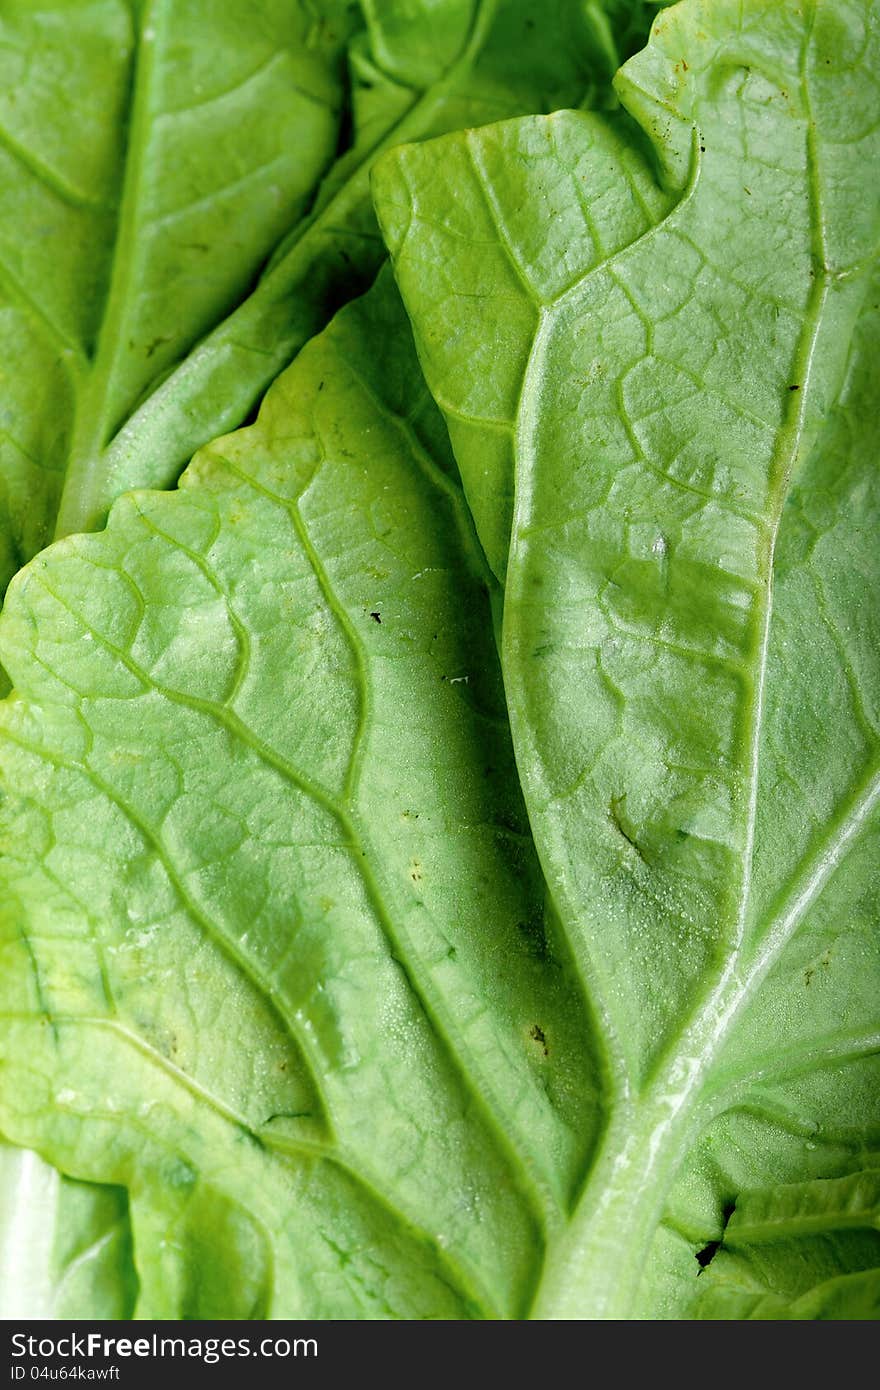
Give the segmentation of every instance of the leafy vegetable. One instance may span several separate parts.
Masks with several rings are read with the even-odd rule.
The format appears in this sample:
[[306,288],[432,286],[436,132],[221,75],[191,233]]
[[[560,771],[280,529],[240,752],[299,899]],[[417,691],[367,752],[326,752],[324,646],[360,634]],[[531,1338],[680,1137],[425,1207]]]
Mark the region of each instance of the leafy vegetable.
[[[91,4],[68,0],[60,12],[15,5],[4,19],[7,98],[0,110],[9,234],[0,244],[0,283],[5,300],[0,356],[10,367],[3,421],[6,561],[2,584],[51,537],[100,525],[113,498],[131,486],[169,486],[197,447],[241,421],[289,358],[322,326],[341,297],[367,285],[383,257],[369,199],[367,173],[376,147],[462,124],[577,102],[591,81],[596,53],[590,26],[564,7],[538,24],[536,0],[445,0],[401,7],[392,0],[374,0],[365,7],[368,28],[351,44],[356,141],[329,178],[317,206],[301,217],[335,148],[342,98],[338,70],[342,46],[357,19],[357,5],[328,0],[309,7],[270,1],[253,24],[253,7],[238,0],[218,16],[205,3]],[[253,293],[240,300],[283,233],[285,242]]]
[[[24,282],[14,286],[0,358],[7,357],[0,435],[6,504],[0,513],[0,587],[52,534],[62,487],[65,495],[57,533],[99,524],[113,498],[129,486],[170,484],[194,450],[219,430],[237,425],[275,375],[345,295],[367,283],[383,254],[369,199],[366,168],[374,149],[390,141],[481,119],[578,100],[587,89],[607,100],[608,44],[632,44],[646,26],[650,6],[626,7],[623,26],[571,10],[548,18],[533,0],[443,0],[410,5],[406,24],[393,0],[374,0],[366,9],[368,30],[349,46],[355,143],[338,161],[312,214],[296,223],[254,292],[175,368],[174,360],[202,323],[188,324],[182,287],[197,306],[207,289],[220,309],[217,293],[243,253],[264,252],[298,205],[279,203],[281,176],[305,192],[329,153],[341,96],[330,77],[357,6],[321,0],[305,16],[276,6],[255,29],[249,6],[235,5],[219,26],[197,8],[189,15],[157,3],[133,11],[109,0],[101,5],[67,5],[63,31],[55,14],[36,16],[26,7],[5,13],[11,124],[4,130],[10,207],[39,195],[44,219]],[[63,347],[51,318],[73,289],[79,305],[113,319]],[[170,336],[123,340],[128,326],[155,312],[156,299],[175,325]],[[68,207],[64,188],[92,182],[102,168],[107,199]],[[21,120],[10,104],[22,100],[17,78],[26,65],[45,75]],[[203,241],[169,249],[168,225],[190,232],[194,215]],[[229,177],[230,157],[251,159],[259,187]],[[212,102],[201,97],[250,63],[251,73]],[[167,217],[163,206],[207,185],[210,191]],[[412,49],[423,43],[428,15],[433,25],[418,74],[411,71]],[[127,409],[112,417],[109,398],[121,377]],[[231,214],[252,239],[246,247],[229,240]],[[181,61],[197,101],[190,110],[177,76]],[[73,268],[54,254],[70,244],[78,249]],[[284,156],[261,166],[262,151],[286,145]],[[194,282],[188,263],[194,250],[206,275]],[[317,123],[316,95],[329,104],[322,127]],[[598,19],[604,48],[600,55],[593,37]],[[22,331],[34,352],[22,359]],[[185,164],[166,158],[185,151]]]
[[806,1098],[791,1101],[812,1126],[864,1123],[864,1051],[877,1049],[873,851],[878,791],[876,624],[876,473],[861,382],[876,367],[855,355],[847,416],[811,448],[838,386],[877,235],[877,194],[862,170],[877,167],[876,6],[688,5],[658,19],[649,48],[622,71],[617,91],[651,136],[662,185],[653,190],[650,153],[586,113],[530,119],[391,154],[376,171],[377,198],[428,380],[444,410],[475,518],[493,567],[506,577],[502,653],[508,708],[530,822],[552,896],[600,1021],[610,1108],[604,1143],[566,1233],[549,1260],[537,1310],[551,1316],[629,1312],[665,1195],[702,1127],[725,1106],[729,1074],[773,1055],[782,1084],[789,1052],[852,1056],[820,1118]]
[[[1,705],[0,1131],[54,1163],[0,1149],[9,1183],[40,1182],[61,1214],[61,1235],[30,1284],[44,1305],[151,1317],[861,1317],[877,1315],[877,1102],[878,486],[872,445],[878,370],[877,7],[866,0],[689,0],[660,14],[647,47],[605,85],[644,8],[587,3],[526,34],[531,5],[364,0],[364,28],[349,44],[355,137],[249,297],[137,406],[94,466],[104,507],[132,481],[170,482],[190,448],[245,416],[255,395],[381,256],[365,184],[378,151],[446,129],[444,138],[391,149],[374,167],[375,202],[419,350],[388,272],[306,346],[270,389],[255,423],[203,446],[173,492],[129,491],[112,503],[105,531],[60,539],[13,578],[0,621],[0,657],[16,689]],[[585,99],[594,106],[462,130],[456,126]]]
[[94,1187],[69,1181],[34,1154],[0,1144],[0,1268],[9,1273],[0,1284],[0,1320],[39,1319],[87,1316],[109,1319],[129,1317],[133,1306],[136,1281],[133,1265],[125,1192],[108,1187]]
[[761,1319],[860,1319],[876,1317],[880,1287],[880,1172],[872,1170],[833,1180],[818,1181],[747,1195],[738,1201],[698,1307],[701,1316]]
[[134,8],[117,0],[97,4],[67,0],[49,10],[21,3],[5,6],[0,26],[0,169],[4,229],[0,236],[0,350],[4,387],[0,443],[4,484],[2,526],[7,547],[3,582],[51,537],[56,521],[59,535],[91,525],[115,493],[152,476],[143,456],[106,468],[101,454],[148,389],[241,297],[272,247],[300,212],[334,151],[342,97],[334,67],[344,31],[316,30],[303,8],[274,0],[261,4],[261,23],[253,24],[253,6],[234,0],[220,14],[203,0],[181,5],[154,0]]
[[[578,1000],[563,970],[547,961],[540,895],[500,709],[481,559],[449,467],[441,426],[419,381],[400,310],[387,283],[313,343],[269,393],[257,424],[199,454],[175,494],[132,493],[114,506],[106,533],[59,542],[13,581],[0,625],[2,656],[18,692],[1,713],[5,785],[18,791],[3,819],[10,910],[3,972],[9,1043],[3,1077],[3,1128],[14,1140],[36,1145],[86,1178],[129,1186],[142,1283],[140,1311],[171,1317],[219,1310],[190,1300],[209,1247],[224,1271],[240,1248],[264,1250],[231,1313],[429,1316],[521,1312],[533,1264],[537,1223],[567,1200],[596,1107]],[[185,1227],[162,1256],[143,1253],[170,1221]],[[552,1060],[538,1024],[552,1017]]]

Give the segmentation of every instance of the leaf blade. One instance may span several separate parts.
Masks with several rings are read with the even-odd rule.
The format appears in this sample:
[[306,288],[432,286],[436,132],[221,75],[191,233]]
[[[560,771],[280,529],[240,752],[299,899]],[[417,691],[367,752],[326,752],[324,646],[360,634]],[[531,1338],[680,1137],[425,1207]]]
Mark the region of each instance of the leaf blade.
[[[616,89],[652,141],[658,180],[653,211],[633,195],[630,171],[618,154],[609,197],[642,219],[634,238],[612,212],[610,245],[604,245],[593,212],[607,216],[603,177],[610,131],[586,115],[514,123],[467,138],[481,153],[468,172],[462,137],[389,155],[374,174],[377,202],[429,385],[445,412],[478,530],[506,590],[502,658],[518,764],[542,866],[595,1004],[611,1064],[611,1125],[571,1228],[561,1240],[537,1309],[545,1316],[619,1316],[633,1305],[644,1250],[663,1214],[663,1193],[712,1115],[699,1112],[723,1047],[755,1049],[794,1016],[767,1017],[759,986],[817,893],[839,879],[865,885],[863,855],[835,872],[873,817],[877,788],[870,758],[859,765],[865,796],[776,918],[753,900],[756,832],[772,815],[778,788],[761,788],[769,660],[780,661],[769,594],[785,496],[810,459],[826,413],[839,391],[877,237],[877,199],[868,193],[850,218],[852,186],[835,162],[845,118],[826,69],[836,51],[878,41],[871,7],[707,6],[695,2],[658,17],[648,48],[621,71]],[[848,76],[862,85],[864,118],[853,122],[851,154],[875,162],[878,108],[872,77],[857,61]],[[866,985],[850,1018],[866,1049],[872,1036]],[[776,257],[781,222],[769,188],[785,186],[786,259]],[[567,147],[580,151],[588,207],[574,179]],[[461,345],[485,356],[484,370],[473,373]],[[786,696],[774,665],[774,719]],[[494,334],[496,302],[512,342]],[[641,133],[634,134],[629,157],[645,159]],[[755,993],[749,1029],[737,1018]],[[875,678],[876,647],[861,672]],[[818,777],[835,776],[833,756]]]

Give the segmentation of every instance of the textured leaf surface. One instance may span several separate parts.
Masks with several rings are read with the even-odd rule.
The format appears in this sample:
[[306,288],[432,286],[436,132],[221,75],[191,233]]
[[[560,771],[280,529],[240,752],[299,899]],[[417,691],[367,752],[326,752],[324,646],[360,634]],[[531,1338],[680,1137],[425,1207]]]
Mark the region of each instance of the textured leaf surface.
[[[369,195],[369,169],[378,152],[399,143],[516,114],[578,104],[588,94],[606,100],[609,57],[596,43],[593,26],[578,8],[564,5],[549,8],[535,0],[422,0],[401,6],[396,0],[371,0],[363,6],[369,29],[352,42],[349,55],[354,141],[328,175],[312,214],[296,225],[279,247],[257,289],[174,370],[115,436],[104,459],[105,482],[96,519],[127,484],[168,487],[195,450],[222,431],[237,427],[282,368],[347,297],[366,288],[385,256]],[[612,40],[618,28],[628,44],[647,29],[647,8],[639,7],[622,18],[614,6],[606,28]]]
[[131,1316],[136,1292],[126,1194],[118,1189],[96,1187],[67,1180],[35,1154],[0,1144],[0,1320],[67,1318],[121,1319]]
[[[340,95],[330,73],[355,7],[325,5],[307,21],[274,9],[253,26],[247,5],[228,9],[217,26],[196,7],[147,6],[133,15],[117,4],[73,5],[40,16],[22,6],[6,10],[8,88],[4,114],[8,207],[4,396],[2,584],[49,538],[68,467],[59,531],[88,527],[99,521],[116,494],[135,483],[170,483],[192,450],[218,429],[234,425],[344,290],[362,282],[381,256],[366,188],[364,160],[412,111],[408,135],[579,100],[585,91],[608,93],[617,38],[630,45],[647,29],[646,12],[540,15],[531,0],[411,6],[404,26],[393,3],[366,5],[369,30],[350,49],[355,144],[325,182],[317,218],[288,239],[259,290],[176,369],[173,362],[230,302],[306,195],[332,142]],[[14,239],[21,207],[42,218],[41,231],[24,259]],[[416,74],[408,57],[414,40],[423,47],[423,66]]]
[[[755,840],[754,891],[771,893],[782,875],[786,886],[773,905],[782,935],[765,950],[757,943],[750,970],[760,986],[746,1005],[712,1084],[714,1108],[725,1110],[697,1147],[694,1170],[679,1182],[670,1202],[669,1225],[690,1243],[721,1239],[727,1209],[739,1192],[857,1170],[880,1141],[877,1058],[880,1047],[877,965],[879,904],[876,879],[878,832],[870,798],[878,745],[862,713],[878,696],[876,620],[880,591],[875,540],[880,509],[875,446],[880,328],[880,288],[876,276],[854,338],[845,385],[808,464],[792,485],[777,544]],[[682,1244],[676,1245],[677,1268],[690,1268]]]
[[697,1307],[700,1316],[707,1318],[826,1320],[876,1319],[880,1314],[880,1172],[875,1168],[840,1179],[821,1181],[747,1194],[739,1200],[726,1228],[723,1242],[706,1271]]
[[335,149],[341,95],[335,61],[346,32],[340,24],[317,24],[301,7],[270,0],[254,24],[254,6],[242,0],[223,6],[151,0],[134,7],[112,0],[66,0],[48,9],[18,2],[4,6],[0,24],[0,470],[2,477],[3,586],[17,567],[50,539],[57,520],[60,534],[88,526],[115,491],[140,481],[143,460],[109,483],[101,453],[146,391],[240,300],[275,243],[301,211]]
[[[649,47],[622,70],[617,91],[642,128],[575,112],[508,124],[393,153],[376,169],[376,198],[428,381],[445,413],[476,524],[495,572],[506,579],[501,657],[518,765],[543,869],[600,1022],[611,1116],[604,1143],[565,1236],[551,1256],[538,1310],[544,1316],[603,1316],[670,1307],[693,1278],[697,1231],[720,1227],[744,1141],[759,1169],[749,1187],[847,1167],[877,1125],[876,802],[879,788],[877,630],[876,313],[865,312],[846,366],[878,236],[878,8],[870,4],[756,3],[682,5],[658,17]],[[640,1302],[637,1288],[650,1242],[656,1245]]]
[[129,1187],[142,1288],[138,1312],[155,1315],[461,1316],[521,1313],[537,1275],[543,1225],[558,1222],[577,1181],[586,1137],[595,1129],[594,1082],[580,1004],[561,946],[545,935],[541,884],[527,832],[499,699],[482,560],[449,464],[442,423],[418,377],[404,317],[389,282],[315,341],[272,389],[257,424],[199,454],[175,494],[134,493],[115,504],[106,533],[59,542],[30,564],[9,588],[0,645],[17,690],[2,709],[6,902],[3,945],[2,1128],[14,1141],[37,1146],[70,1174]]
[[[0,710],[3,888],[0,922],[0,1128],[83,1181],[74,1191],[125,1204],[138,1270],[136,1315],[179,1317],[862,1317],[877,1305],[872,1153],[880,1147],[877,992],[877,392],[877,9],[872,4],[690,3],[661,16],[649,49],[623,71],[617,90],[630,112],[531,119],[406,150],[380,166],[376,188],[431,387],[446,413],[482,550],[389,282],[338,317],[274,386],[256,424],[201,451],[175,494],[131,493],[113,507],[106,533],[59,542],[18,575],[0,623],[0,654],[17,686]],[[470,72],[486,97],[494,29],[520,10],[449,6],[461,27],[419,36],[407,4],[375,2],[351,55],[364,131],[468,108]],[[331,262],[363,213],[365,134],[327,182],[308,230],[283,244],[264,282]],[[585,47],[594,53],[605,9],[586,5]],[[503,699],[490,631],[501,610]],[[418,97],[433,52],[444,73]]]

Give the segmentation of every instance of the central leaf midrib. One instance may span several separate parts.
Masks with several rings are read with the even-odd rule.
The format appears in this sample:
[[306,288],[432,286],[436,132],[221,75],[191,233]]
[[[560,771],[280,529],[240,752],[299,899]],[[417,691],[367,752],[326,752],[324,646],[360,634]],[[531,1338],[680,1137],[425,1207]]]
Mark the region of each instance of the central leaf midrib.
[[89,528],[103,480],[101,454],[113,424],[107,418],[107,408],[120,348],[125,336],[122,331],[140,264],[139,207],[151,108],[156,53],[164,34],[155,42],[144,38],[152,29],[154,12],[163,0],[145,0],[141,10],[132,13],[134,47],[121,196],[95,356],[77,396],[67,471],[59,505],[54,536],[56,540],[70,533]]
[[[814,369],[815,350],[833,277],[827,258],[818,167],[817,136],[810,103],[806,67],[815,13],[812,7],[801,52],[801,84],[806,114],[807,178],[813,260],[822,269],[814,274],[795,351],[794,368],[799,389],[788,402],[770,465],[765,594],[758,617],[758,638],[747,735],[748,793],[742,875],[734,946],[715,984],[657,1057],[635,1102],[629,1102],[625,1066],[619,1051],[616,1068],[621,1115],[632,1108],[632,1124],[625,1122],[620,1154],[630,1147],[641,1127],[635,1117],[658,1116],[650,1143],[655,1163],[664,1145],[667,1150],[663,1167],[670,1182],[692,1138],[692,1117],[706,1091],[712,1069],[741,1010],[784,949],[803,914],[781,922],[778,937],[745,982],[736,975],[751,898],[764,698],[773,605],[773,573],[775,546],[793,468],[803,437]],[[542,309],[523,378],[514,431],[516,497],[511,539],[511,556],[523,525],[523,510],[530,511],[535,471],[534,443],[544,343],[555,316],[555,306]],[[612,1014],[590,979],[596,972],[589,963],[581,981],[609,1030],[607,1060],[612,1061],[615,1030],[608,1028]],[[640,1171],[632,1203],[647,1202],[658,1211],[661,1198],[645,1190],[652,1185],[646,1173]],[[591,950],[571,924],[566,931],[576,958],[590,960]],[[578,1205],[581,1209],[594,1184],[588,1174]],[[668,220],[676,208],[638,240],[643,242]],[[608,1143],[615,1126],[612,1120],[603,1134],[603,1144]],[[816,879],[816,893],[821,892],[827,878]],[[580,1225],[577,1210],[570,1225]],[[666,1096],[676,1097],[671,1110]],[[764,931],[772,937],[773,922]]]
[[[760,785],[760,766],[765,694],[775,590],[775,551],[785,503],[804,433],[814,371],[815,350],[832,281],[825,242],[822,200],[819,183],[817,138],[812,113],[806,68],[815,17],[815,5],[811,7],[800,54],[801,93],[805,114],[806,166],[812,258],[823,269],[813,275],[793,360],[793,370],[799,389],[788,394],[787,406],[769,466],[764,593],[758,624],[759,632],[750,704],[747,744],[748,797],[742,872],[734,940],[720,977],[701,1006],[682,1024],[647,1075],[651,1084],[662,1086],[664,1074],[672,1073],[686,1048],[688,1035],[699,1038],[703,1029],[711,1040],[708,1063],[702,1071],[698,1090],[705,1089],[711,1067],[742,1008],[787,942],[786,935],[771,958],[765,957],[760,974],[749,983],[737,980],[753,888],[755,836]],[[813,856],[803,856],[791,879],[796,879],[804,862]],[[765,927],[764,938],[772,936],[772,922]]]
[[[547,304],[541,300],[516,257],[483,178],[481,167],[472,159],[477,184],[513,271],[523,284],[538,319],[524,372],[512,426],[514,465],[514,510],[511,526],[509,557],[513,556],[518,538],[528,533],[528,525],[523,519],[523,511],[531,515],[535,468],[532,443],[538,411],[545,341],[559,314],[578,297],[595,278],[613,267],[622,256],[650,240],[678,210],[687,205],[697,192],[701,167],[699,138],[695,129],[691,140],[691,163],[687,178],[676,201],[659,220],[628,243],[604,255]],[[601,1020],[600,1052],[606,1079],[621,1096],[629,1096],[628,1069],[614,1019],[589,951],[579,935],[564,927],[588,1012],[594,1009]],[[501,644],[503,653],[509,648],[512,619],[508,618],[512,607],[505,599]],[[507,673],[514,663],[502,660],[505,688],[509,707],[513,693]],[[514,733],[514,746],[522,780],[526,783]],[[556,910],[561,924],[568,919],[556,903]],[[544,876],[552,897],[548,876],[545,869]],[[539,859],[543,861],[540,846],[536,843]]]

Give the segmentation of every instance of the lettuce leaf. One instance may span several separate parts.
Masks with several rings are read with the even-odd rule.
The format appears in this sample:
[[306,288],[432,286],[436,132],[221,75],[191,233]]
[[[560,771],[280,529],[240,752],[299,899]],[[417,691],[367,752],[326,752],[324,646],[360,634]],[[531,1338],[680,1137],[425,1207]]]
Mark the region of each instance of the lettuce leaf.
[[134,1268],[126,1193],[122,1189],[71,1182],[33,1153],[0,1143],[0,1320],[67,1318],[116,1319],[130,1317],[135,1301],[137,1278]]
[[[659,16],[648,47],[616,77],[620,109],[602,91],[601,40],[628,45],[618,6],[578,8],[598,115],[582,110],[504,123],[393,151],[375,167],[375,196],[421,359],[390,276],[342,311],[274,383],[255,423],[202,448],[173,492],[130,491],[113,503],[104,532],[61,539],[16,575],[0,620],[0,655],[16,688],[0,706],[0,1130],[67,1173],[59,1200],[85,1203],[41,1277],[44,1291],[117,1213],[116,1307],[129,1316],[382,1318],[867,1317],[876,1311],[877,1013],[878,495],[872,443],[878,371],[876,6],[687,0]],[[248,302],[276,369],[309,315],[276,332],[262,310],[274,275],[281,305],[335,282],[334,256],[364,233],[350,285],[379,260],[364,181],[378,147],[491,108],[493,64],[515,51],[499,102],[526,70],[521,7],[372,3],[350,51],[359,132]],[[199,418],[199,391],[214,369],[209,337],[194,353],[191,425]],[[86,1298],[106,1308],[115,1275],[102,1260]],[[153,457],[171,459],[188,435],[160,425]],[[259,378],[246,370],[222,410],[236,413]],[[532,96],[552,79],[536,35]]]
[[0,177],[3,216],[0,237],[0,366],[4,386],[0,431],[2,583],[53,536],[95,524],[109,495],[142,480],[143,458],[109,480],[101,454],[139,402],[198,339],[236,306],[280,237],[304,210],[335,150],[342,100],[338,60],[347,28],[331,21],[331,0],[319,27],[303,8],[269,0],[255,26],[250,5],[234,0],[219,13],[208,3],[176,5],[157,0],[133,7],[118,0],[65,0],[49,9],[18,3],[4,7],[0,28]]
[[518,113],[574,103],[608,82],[587,22],[565,7],[546,16],[535,0],[424,0],[401,7],[392,0],[372,0],[364,7],[367,29],[353,37],[348,55],[354,137],[315,197],[340,137],[344,50],[363,20],[356,2],[323,0],[306,7],[271,0],[255,25],[251,6],[238,0],[217,16],[213,6],[68,0],[59,12],[15,5],[4,15],[3,72],[8,95],[0,106],[7,234],[0,238],[0,355],[9,385],[0,422],[4,495],[0,500],[0,586],[52,537],[100,526],[113,499],[131,486],[170,486],[196,448],[242,423],[273,379],[346,297],[367,287],[384,256],[369,197],[368,170],[375,151],[397,141]]
[[[376,198],[428,382],[444,411],[485,553],[505,585],[501,653],[517,763],[543,871],[600,1024],[609,1116],[602,1145],[566,1232],[550,1255],[536,1310],[543,1316],[624,1315],[638,1307],[639,1275],[670,1191],[702,1133],[714,1151],[716,1220],[724,1203],[723,1171],[743,1107],[784,1131],[794,1115],[833,1163],[841,1128],[856,1148],[876,1133],[877,1053],[876,808],[880,787],[877,706],[877,478],[870,426],[876,398],[877,292],[869,277],[878,235],[878,130],[876,5],[686,4],[662,15],[647,49],[620,72],[616,90],[645,133],[580,112],[523,120],[392,153],[375,170]],[[774,1134],[759,1142],[769,1181],[780,1161]],[[846,366],[854,324],[870,288],[873,295]],[[845,379],[840,408],[821,429]]]
[[[511,758],[488,616],[488,575],[452,474],[442,424],[419,381],[402,311],[388,281],[316,339],[269,393],[256,424],[203,450],[172,494],[132,493],[115,503],[105,533],[58,542],[14,579],[0,623],[0,651],[17,690],[0,710],[4,869],[2,1130],[79,1177],[129,1188],[143,1315],[511,1316],[525,1309],[544,1221],[559,1220],[577,1181],[584,1135],[596,1126],[593,1072],[576,983],[544,933],[542,892]],[[218,1269],[218,1290],[203,1285],[209,1267]]]
[[[340,48],[361,19],[357,4],[323,0],[301,12],[275,6],[253,27],[247,6],[228,7],[220,24],[199,10],[181,14],[158,4],[131,9],[107,0],[99,5],[68,4],[61,17],[17,7],[5,13],[8,93],[3,120],[9,209],[30,208],[36,193],[42,219],[19,281],[20,250],[8,236],[6,339],[0,339],[0,378],[4,386],[0,432],[0,588],[53,535],[101,525],[114,498],[131,486],[171,484],[193,451],[221,429],[238,426],[279,370],[349,293],[365,286],[383,255],[369,196],[366,169],[375,150],[392,141],[453,126],[610,94],[607,46],[619,29],[629,45],[646,30],[650,7],[639,6],[600,24],[605,48],[593,42],[594,18],[570,10],[549,17],[531,0],[464,4],[454,0],[408,5],[405,25],[395,4],[376,0],[364,7],[368,30],[349,41],[348,60],[353,144],[337,160],[308,216],[298,218],[333,147],[342,103]],[[280,232],[290,229],[253,293],[234,305]],[[93,317],[65,339],[55,320],[70,304]],[[431,28],[420,73],[406,72],[408,48]],[[94,184],[106,193],[70,201],[69,189]],[[37,74],[21,104],[20,74]],[[179,360],[219,314],[223,321]],[[44,1215],[37,1206],[32,1217],[38,1232]]]

